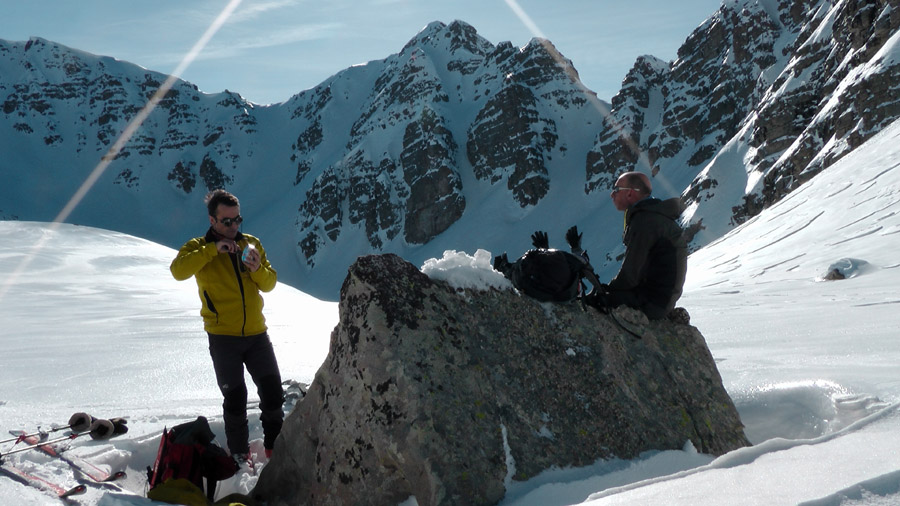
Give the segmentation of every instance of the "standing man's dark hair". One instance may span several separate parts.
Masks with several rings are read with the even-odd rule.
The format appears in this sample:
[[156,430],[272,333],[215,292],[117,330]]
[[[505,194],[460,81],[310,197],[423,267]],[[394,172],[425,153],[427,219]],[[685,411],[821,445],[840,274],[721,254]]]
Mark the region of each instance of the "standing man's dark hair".
[[180,250],[169,268],[176,280],[185,280],[193,276],[197,281],[203,319],[217,381],[224,398],[223,407],[227,446],[236,460],[247,461],[249,451],[249,434],[247,416],[247,390],[244,380],[245,366],[256,386],[259,397],[266,455],[270,455],[283,423],[283,395],[280,373],[262,312],[263,300],[260,292],[269,292],[276,286],[277,274],[268,261],[259,239],[239,230],[242,220],[239,200],[233,194],[221,189],[209,193],[205,200],[209,217],[209,228],[206,235],[189,240]]
[[239,200],[232,194],[223,189],[216,189],[207,194],[204,200],[206,204],[209,216],[215,216],[219,205],[223,204],[231,207],[240,206]]

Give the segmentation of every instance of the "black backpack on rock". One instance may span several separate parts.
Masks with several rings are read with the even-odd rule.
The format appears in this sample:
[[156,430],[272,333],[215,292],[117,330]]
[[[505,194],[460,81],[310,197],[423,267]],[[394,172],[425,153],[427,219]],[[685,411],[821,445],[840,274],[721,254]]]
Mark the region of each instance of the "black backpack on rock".
[[583,257],[562,250],[538,248],[530,250],[514,262],[510,263],[505,254],[494,258],[494,268],[505,275],[519,291],[542,302],[564,302],[575,300],[583,289],[582,279],[586,277],[594,288],[600,285],[589,262]]

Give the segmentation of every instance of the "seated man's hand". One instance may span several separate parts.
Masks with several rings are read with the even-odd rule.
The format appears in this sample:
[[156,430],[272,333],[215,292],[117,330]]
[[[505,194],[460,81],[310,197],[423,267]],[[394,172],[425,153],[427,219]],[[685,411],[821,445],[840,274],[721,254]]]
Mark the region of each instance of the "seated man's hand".
[[537,231],[531,235],[533,247],[540,249],[549,249],[549,243],[547,233],[542,231]]
[[572,226],[566,233],[565,237],[567,242],[573,250],[581,250],[581,242],[582,234],[577,231],[577,226]]
[[511,265],[509,261],[506,252],[501,255],[495,256],[493,260],[493,269],[505,275],[506,276],[511,267]]
[[606,309],[608,305],[608,285],[602,284],[595,287],[583,297],[585,303],[596,308],[601,310],[603,312],[607,312]]

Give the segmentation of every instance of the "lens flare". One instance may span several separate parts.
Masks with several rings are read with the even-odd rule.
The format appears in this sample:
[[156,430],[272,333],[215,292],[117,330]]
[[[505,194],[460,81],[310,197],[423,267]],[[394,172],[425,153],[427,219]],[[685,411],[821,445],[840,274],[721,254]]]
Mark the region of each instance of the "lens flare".
[[[607,125],[614,130],[625,146],[634,153],[637,161],[635,165],[635,170],[644,169],[649,175],[651,172],[651,163],[636,141],[629,136],[625,129],[612,114],[608,106],[597,98],[595,93],[590,90],[574,75],[570,75],[574,84],[578,87],[588,101],[603,117]],[[517,0],[504,0],[507,5],[523,24],[540,42],[561,68],[566,69],[570,67],[561,54],[551,45],[538,26],[522,7],[518,4]],[[679,194],[664,176],[657,175],[653,178],[664,187],[666,192],[673,194]]]
[[[68,202],[54,219],[49,228],[52,233],[59,228],[59,224],[65,221],[88,193],[113,160],[118,156],[122,149],[179,78],[178,77],[197,57],[216,33],[225,23],[243,0],[231,0],[187,53],[176,68],[126,127]],[[43,236],[32,248],[29,254],[25,256],[18,266],[0,287],[0,300],[2,300],[9,289],[26,269],[37,253],[43,249],[44,245],[51,233]]]

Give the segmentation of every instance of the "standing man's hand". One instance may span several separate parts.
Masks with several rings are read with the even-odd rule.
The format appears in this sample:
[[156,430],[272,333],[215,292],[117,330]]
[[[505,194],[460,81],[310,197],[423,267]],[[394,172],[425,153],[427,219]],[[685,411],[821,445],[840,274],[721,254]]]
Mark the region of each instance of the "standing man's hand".
[[235,241],[230,239],[221,239],[215,243],[217,249],[219,253],[234,253],[240,251],[239,247]]
[[244,258],[242,258],[243,263],[246,265],[251,272],[255,272],[259,269],[261,262],[261,258],[259,252],[254,248],[250,248]]

